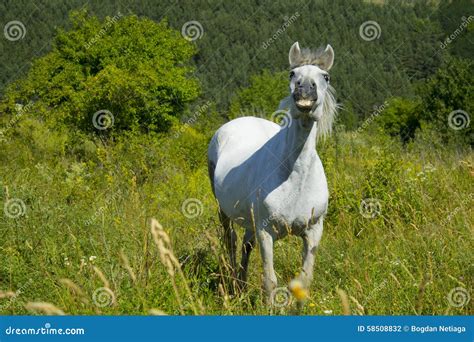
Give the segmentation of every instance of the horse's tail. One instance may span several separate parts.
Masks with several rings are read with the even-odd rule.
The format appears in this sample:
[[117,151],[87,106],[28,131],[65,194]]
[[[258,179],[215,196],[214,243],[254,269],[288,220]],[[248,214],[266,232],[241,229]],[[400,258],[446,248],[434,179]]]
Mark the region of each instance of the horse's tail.
[[208,169],[209,177],[211,185],[212,193],[213,191],[214,196],[216,196],[215,192],[214,179],[215,168],[216,166],[214,162],[214,161],[208,159]]
[[214,195],[214,197],[216,197],[214,180],[217,160],[217,154],[216,133],[211,140],[208,150],[208,172],[211,185],[211,188]]

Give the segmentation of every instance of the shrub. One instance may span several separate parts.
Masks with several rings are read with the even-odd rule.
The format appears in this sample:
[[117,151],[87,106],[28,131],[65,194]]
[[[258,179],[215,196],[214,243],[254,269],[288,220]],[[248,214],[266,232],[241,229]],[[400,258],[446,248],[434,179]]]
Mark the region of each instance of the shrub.
[[134,16],[122,16],[120,13],[112,18],[108,17],[102,22],[95,17],[89,17],[85,11],[71,13],[72,27],[70,31],[59,30],[55,38],[51,52],[34,62],[26,78],[11,85],[7,91],[0,110],[14,115],[14,105],[34,103],[34,109],[30,112],[37,114],[42,113],[49,122],[63,123],[85,131],[97,131],[92,122],[95,112],[107,110],[112,114],[113,118],[108,117],[109,122],[95,122],[96,125],[105,124],[114,125],[106,132],[138,129],[162,132],[167,131],[171,126],[183,113],[187,103],[194,100],[199,94],[199,85],[197,79],[188,76],[193,69],[188,63],[196,50],[194,46],[181,37],[180,33],[169,28],[166,22],[156,23],[151,20]]
[[251,76],[249,87],[245,88],[239,90],[231,103],[229,117],[232,119],[242,116],[259,116],[269,118],[273,112],[277,110],[279,102],[288,95],[288,76],[287,72],[281,72],[273,74],[266,70],[261,73],[262,74]]
[[422,98],[421,115],[421,119],[430,127],[435,130],[446,140],[453,141],[463,144],[474,145],[474,131],[470,122],[471,117],[474,111],[474,69],[471,61],[454,58],[450,58],[446,62],[428,81],[420,87],[419,92]]
[[394,137],[398,136],[404,144],[406,143],[414,138],[416,130],[420,127],[419,116],[420,106],[419,101],[400,98],[393,98],[388,101],[388,105],[384,110],[381,115],[377,117],[377,121],[386,133]]

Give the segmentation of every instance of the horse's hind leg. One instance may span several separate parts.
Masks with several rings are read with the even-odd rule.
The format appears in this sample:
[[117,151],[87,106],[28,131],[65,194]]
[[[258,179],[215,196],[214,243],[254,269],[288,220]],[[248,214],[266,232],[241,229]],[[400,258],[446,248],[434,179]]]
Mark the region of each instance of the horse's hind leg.
[[229,259],[230,265],[232,269],[232,274],[235,280],[236,264],[236,251],[237,247],[236,245],[237,239],[237,235],[232,227],[232,223],[229,217],[220,209],[219,214],[220,220],[224,229],[224,236],[223,234],[224,244],[226,249],[229,254]]

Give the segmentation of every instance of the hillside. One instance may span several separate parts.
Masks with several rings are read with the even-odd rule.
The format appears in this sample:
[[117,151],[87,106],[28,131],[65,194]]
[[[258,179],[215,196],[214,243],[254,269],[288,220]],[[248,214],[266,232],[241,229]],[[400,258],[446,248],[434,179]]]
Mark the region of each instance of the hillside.
[[[451,4],[445,3],[441,8],[419,1],[414,2],[400,1],[371,2],[334,0],[308,1],[246,1],[232,2],[208,1],[147,1],[120,3],[108,0],[86,4],[92,14],[101,17],[132,13],[158,21],[166,19],[172,27],[180,31],[185,23],[194,20],[202,24],[202,37],[194,41],[199,51],[194,58],[197,68],[196,72],[203,85],[203,98],[211,98],[218,103],[219,111],[225,112],[229,102],[237,88],[248,85],[250,77],[264,69],[275,71],[286,70],[287,59],[284,53],[292,42],[298,40],[303,46],[314,47],[330,43],[337,53],[337,63],[332,76],[333,85],[338,89],[338,100],[355,112],[358,117],[366,117],[375,105],[380,105],[388,96],[411,96],[413,92],[413,82],[427,78],[440,64],[445,50],[440,48],[440,42],[462,23],[461,14],[472,12],[473,4],[469,1],[455,1]],[[26,26],[25,38],[18,41],[0,40],[0,88],[28,72],[31,60],[46,53],[51,47],[51,40],[57,29],[69,27],[68,11],[82,7],[80,0],[31,2],[27,0],[11,1],[0,3],[1,23],[19,19]],[[452,45],[454,49],[465,56],[472,56],[472,30],[467,38],[465,34]],[[365,41],[359,34],[360,26],[367,21],[375,21],[380,27],[373,40]]]

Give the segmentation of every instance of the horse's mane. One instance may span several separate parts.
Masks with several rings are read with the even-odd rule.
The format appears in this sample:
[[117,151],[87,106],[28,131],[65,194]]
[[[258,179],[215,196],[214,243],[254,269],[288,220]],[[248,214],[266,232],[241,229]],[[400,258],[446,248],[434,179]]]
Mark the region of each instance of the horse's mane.
[[321,118],[317,123],[317,135],[318,139],[327,137],[332,133],[332,129],[335,118],[337,113],[338,105],[335,99],[335,91],[333,87],[328,85],[324,100],[323,107],[323,114]]
[[[331,134],[333,125],[339,106],[336,101],[334,95],[335,91],[334,88],[329,85],[328,86],[323,103],[323,114],[321,118],[317,123],[317,137],[318,141],[325,138]],[[279,107],[279,109],[286,109],[290,108],[291,104],[291,95],[281,100]]]

